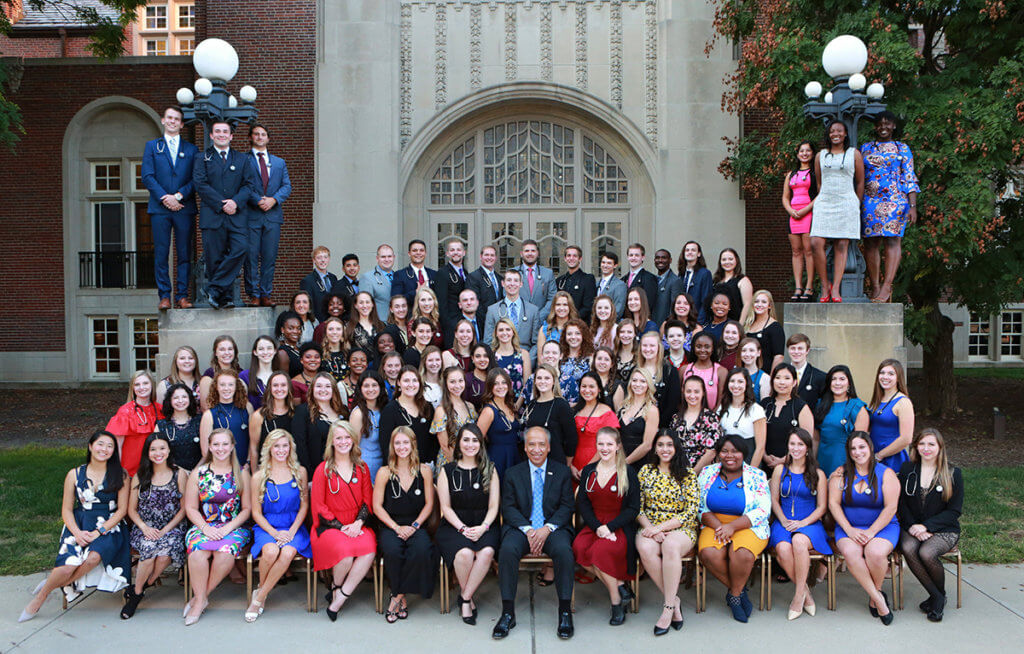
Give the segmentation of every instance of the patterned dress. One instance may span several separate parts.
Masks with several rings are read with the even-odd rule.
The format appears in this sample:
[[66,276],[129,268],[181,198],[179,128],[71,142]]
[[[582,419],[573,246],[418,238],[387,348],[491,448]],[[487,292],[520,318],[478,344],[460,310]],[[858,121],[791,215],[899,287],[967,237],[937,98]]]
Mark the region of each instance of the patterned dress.
[[698,509],[700,502],[696,476],[689,472],[681,485],[670,475],[662,472],[657,464],[646,464],[638,474],[641,494],[640,499],[640,514],[646,517],[654,526],[677,517],[681,523],[675,531],[683,531],[695,544],[697,533]]
[[173,461],[178,467],[191,471],[198,463],[202,457],[199,432],[201,418],[197,415],[193,417],[184,425],[180,425],[171,418],[162,419],[157,421],[157,430],[168,437]]
[[510,390],[514,399],[517,400],[522,396],[525,382],[524,377],[524,366],[523,357],[521,351],[517,351],[511,355],[503,356],[496,356],[496,362],[497,366],[503,369],[508,373],[512,383],[512,387]]
[[[198,470],[198,483],[200,510],[207,523],[213,527],[223,526],[237,517],[242,508],[242,499],[237,481],[232,472],[221,474],[214,473],[208,465]],[[189,553],[199,550],[228,553],[236,557],[250,540],[250,531],[245,527],[236,528],[220,540],[213,541],[201,532],[198,527],[192,526],[187,533],[186,544]]]
[[590,370],[590,363],[589,359],[583,358],[568,358],[560,367],[560,373],[558,381],[562,396],[572,405],[579,401],[579,384],[582,376]]
[[863,238],[878,237],[903,237],[909,209],[909,193],[920,191],[914,168],[913,155],[905,143],[893,141],[883,142],[871,141],[860,146],[864,164],[865,184],[862,221],[862,234]]
[[[436,410],[430,428],[430,432],[434,434],[441,432],[446,432],[447,419],[445,412]],[[468,411],[468,416],[465,420],[456,414],[454,421],[456,435],[461,427],[466,424],[471,422],[475,423],[477,416],[477,412],[472,404],[466,401],[466,407]],[[438,454],[436,462],[436,469],[440,469],[449,462],[442,448]],[[447,434],[445,433],[443,437],[447,438]]]
[[[119,523],[84,547],[78,545],[74,536],[66,525],[62,529],[55,567],[82,565],[90,553],[95,552],[101,556],[101,563],[73,584],[76,590],[81,591],[90,586],[108,592],[116,592],[127,586],[131,569],[130,550],[126,533]],[[88,531],[95,530],[117,511],[118,491],[105,489],[103,481],[97,486],[87,478],[85,463],[76,469],[75,504],[73,511],[75,521],[79,528]]]
[[704,409],[692,425],[687,425],[682,412],[674,414],[670,422],[669,429],[676,433],[686,456],[689,466],[692,468],[708,449],[712,449],[717,441],[721,437],[722,432],[717,414],[709,409]]
[[[139,491],[138,512],[139,516],[147,525],[156,529],[162,529],[180,510],[182,496],[178,487],[178,475],[187,474],[177,469],[165,485],[152,485],[144,491]],[[140,561],[165,556],[171,557],[171,568],[176,569],[184,565],[185,559],[184,536],[185,536],[184,521],[182,521],[156,541],[147,539],[139,527],[133,524],[130,534],[131,548],[138,552]]]

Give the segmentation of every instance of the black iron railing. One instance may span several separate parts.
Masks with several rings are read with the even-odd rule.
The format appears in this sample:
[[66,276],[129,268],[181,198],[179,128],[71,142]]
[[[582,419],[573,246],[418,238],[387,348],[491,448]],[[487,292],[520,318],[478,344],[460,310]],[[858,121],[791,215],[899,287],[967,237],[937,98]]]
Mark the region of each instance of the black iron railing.
[[152,251],[132,251],[105,250],[107,251],[89,251],[79,252],[80,288],[155,288],[154,255]]

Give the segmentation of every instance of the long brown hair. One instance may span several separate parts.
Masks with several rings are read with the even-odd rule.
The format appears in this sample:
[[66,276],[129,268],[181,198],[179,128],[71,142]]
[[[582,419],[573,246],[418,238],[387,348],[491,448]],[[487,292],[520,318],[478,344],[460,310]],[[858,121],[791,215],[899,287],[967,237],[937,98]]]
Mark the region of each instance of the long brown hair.
[[948,462],[944,438],[936,428],[926,427],[916,434],[911,443],[909,456],[911,461],[916,464],[920,465],[920,456],[917,449],[919,443],[924,436],[934,436],[939,449],[936,459],[936,473],[932,486],[938,485],[942,487],[941,493],[943,500],[948,502],[952,496],[953,490],[953,477],[951,468]]
[[332,391],[332,395],[329,403],[332,410],[339,415],[339,418],[347,418],[348,414],[348,407],[342,399],[337,383],[332,375],[326,372],[318,372],[310,382],[308,389],[308,396],[307,401],[310,423],[316,423],[320,416],[320,408],[318,403],[313,396],[313,391],[317,380],[321,378],[329,380]]
[[843,465],[843,473],[846,501],[852,503],[853,488],[857,473],[856,466],[850,454],[853,442],[858,439],[865,441],[869,449],[868,476],[868,487],[873,493],[880,490],[875,471],[876,466],[874,445],[868,433],[861,431],[853,431],[847,440],[846,446],[846,459]]
[[[626,301],[623,316],[623,318],[632,322],[638,332],[644,329],[650,319],[651,311],[646,294],[640,287],[632,287],[627,293]],[[636,293],[640,301],[640,309],[635,313],[628,308],[629,294]]]
[[902,365],[897,359],[884,359],[878,366],[874,380],[872,396],[869,405],[869,411],[876,411],[883,400],[884,392],[878,381],[878,377],[881,371],[885,367],[892,367],[896,375],[896,387],[897,393],[901,393],[905,396],[909,398],[909,396],[904,369]]
[[[595,346],[609,346],[617,350],[615,338],[617,314],[614,302],[610,296],[606,294],[601,294],[596,297],[594,301],[591,319],[590,330],[596,340],[598,333],[600,333],[603,341],[600,343],[595,342]],[[601,301],[607,301],[611,308],[611,312],[607,321],[602,322],[598,317],[596,309],[597,303]]]
[[486,448],[486,442],[478,426],[474,423],[467,423],[460,428],[455,442],[453,448],[453,454],[455,462],[460,461],[464,456],[461,449],[461,439],[464,433],[468,432],[476,437],[480,445],[479,450],[476,456],[477,469],[479,473],[479,481],[481,488],[485,493],[489,492],[491,480],[494,470],[494,464],[489,459]]
[[[440,408],[445,417],[445,432],[449,447],[453,447],[458,429],[455,424],[455,419],[457,415],[448,387],[448,381],[451,376],[455,374],[461,374],[465,381],[467,374],[460,366],[449,366],[442,371],[441,378],[441,397]],[[471,405],[468,401],[463,400],[464,403],[470,416],[472,416]]]
[[593,354],[593,337],[587,324],[582,320],[578,318],[570,318],[562,329],[559,343],[561,355],[561,361],[564,363],[569,357],[570,351],[570,347],[566,339],[566,335],[570,327],[576,327],[580,331],[582,338],[579,350],[578,359],[582,360],[590,358]]
[[[216,354],[219,344],[223,342],[228,342],[234,347],[234,357],[230,365],[230,369],[234,370],[238,374],[241,370],[238,358],[238,348],[237,343],[233,337],[225,334],[215,338],[212,348],[213,353],[210,362],[211,367],[215,372],[221,368]],[[197,366],[198,368],[198,359]]]
[[559,299],[564,298],[568,303],[569,311],[566,320],[578,319],[579,315],[572,296],[567,291],[559,291],[554,294],[551,304],[551,307],[545,321],[550,330],[557,328],[557,318],[555,312],[555,305]]
[[276,400],[271,393],[271,385],[275,377],[280,376],[284,377],[286,382],[287,392],[285,399],[286,414],[290,417],[294,415],[295,404],[292,389],[291,380],[285,371],[275,371],[268,379],[265,389],[263,404],[259,410],[260,414],[264,420],[270,420],[274,419],[273,406]]
[[787,453],[784,459],[784,467],[788,470],[792,464],[792,457],[788,452],[788,442],[791,437],[795,435],[802,441],[806,448],[805,463],[805,469],[803,474],[805,486],[810,493],[815,494],[818,482],[818,474],[819,466],[813,451],[813,440],[810,434],[804,428],[796,427],[789,430],[787,437]]

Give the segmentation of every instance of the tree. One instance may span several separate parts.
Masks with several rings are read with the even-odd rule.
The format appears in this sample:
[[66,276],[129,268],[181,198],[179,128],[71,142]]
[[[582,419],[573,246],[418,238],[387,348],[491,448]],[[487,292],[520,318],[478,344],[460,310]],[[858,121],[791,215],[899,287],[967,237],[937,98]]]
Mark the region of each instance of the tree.
[[[8,35],[12,28],[10,14],[21,5],[35,10],[50,9],[56,10],[69,19],[74,19],[94,27],[89,48],[93,55],[102,59],[113,59],[123,53],[126,40],[126,28],[135,20],[137,9],[146,5],[146,0],[102,0],[102,4],[107,6],[112,11],[102,12],[94,5],[84,5],[74,0],[0,0],[0,35]],[[19,108],[4,95],[4,89],[9,77],[8,67],[0,60],[0,145],[12,148],[23,132]]]
[[[999,200],[1008,179],[1020,174],[1024,156],[1024,3],[999,0],[716,0],[715,35],[707,46],[710,50],[718,37],[743,43],[739,70],[727,79],[723,107],[732,112],[767,117],[776,130],[751,129],[730,144],[730,153],[719,169],[725,176],[742,179],[746,194],[775,193],[794,148],[801,139],[822,140],[820,126],[802,116],[803,85],[813,79],[827,81],[819,62],[825,43],[844,32],[858,36],[868,44],[869,58],[865,76],[885,84],[888,107],[905,120],[903,140],[911,146],[922,191],[918,200],[918,222],[907,229],[903,245],[904,256],[893,294],[907,305],[905,324],[909,340],[922,346],[928,392],[924,407],[947,418],[958,410],[953,365],[953,321],[940,311],[939,302],[949,302],[984,315],[1024,296],[1024,221],[1019,200]],[[920,43],[911,43],[909,25],[919,25]]]

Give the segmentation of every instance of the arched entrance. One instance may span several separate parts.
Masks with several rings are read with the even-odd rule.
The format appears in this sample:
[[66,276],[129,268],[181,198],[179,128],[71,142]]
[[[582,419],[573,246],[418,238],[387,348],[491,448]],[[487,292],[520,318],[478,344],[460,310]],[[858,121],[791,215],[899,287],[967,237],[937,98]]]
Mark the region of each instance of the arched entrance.
[[419,237],[428,243],[430,266],[443,264],[445,246],[453,237],[465,243],[473,265],[476,251],[488,244],[498,248],[499,269],[517,264],[521,241],[532,238],[539,243],[542,263],[561,273],[563,247],[575,243],[584,250],[584,269],[596,269],[599,253],[607,249],[622,253],[629,241],[652,241],[654,189],[647,169],[626,138],[606,122],[577,107],[541,99],[521,99],[486,105],[454,120],[423,149],[407,179],[404,198],[404,240]]

